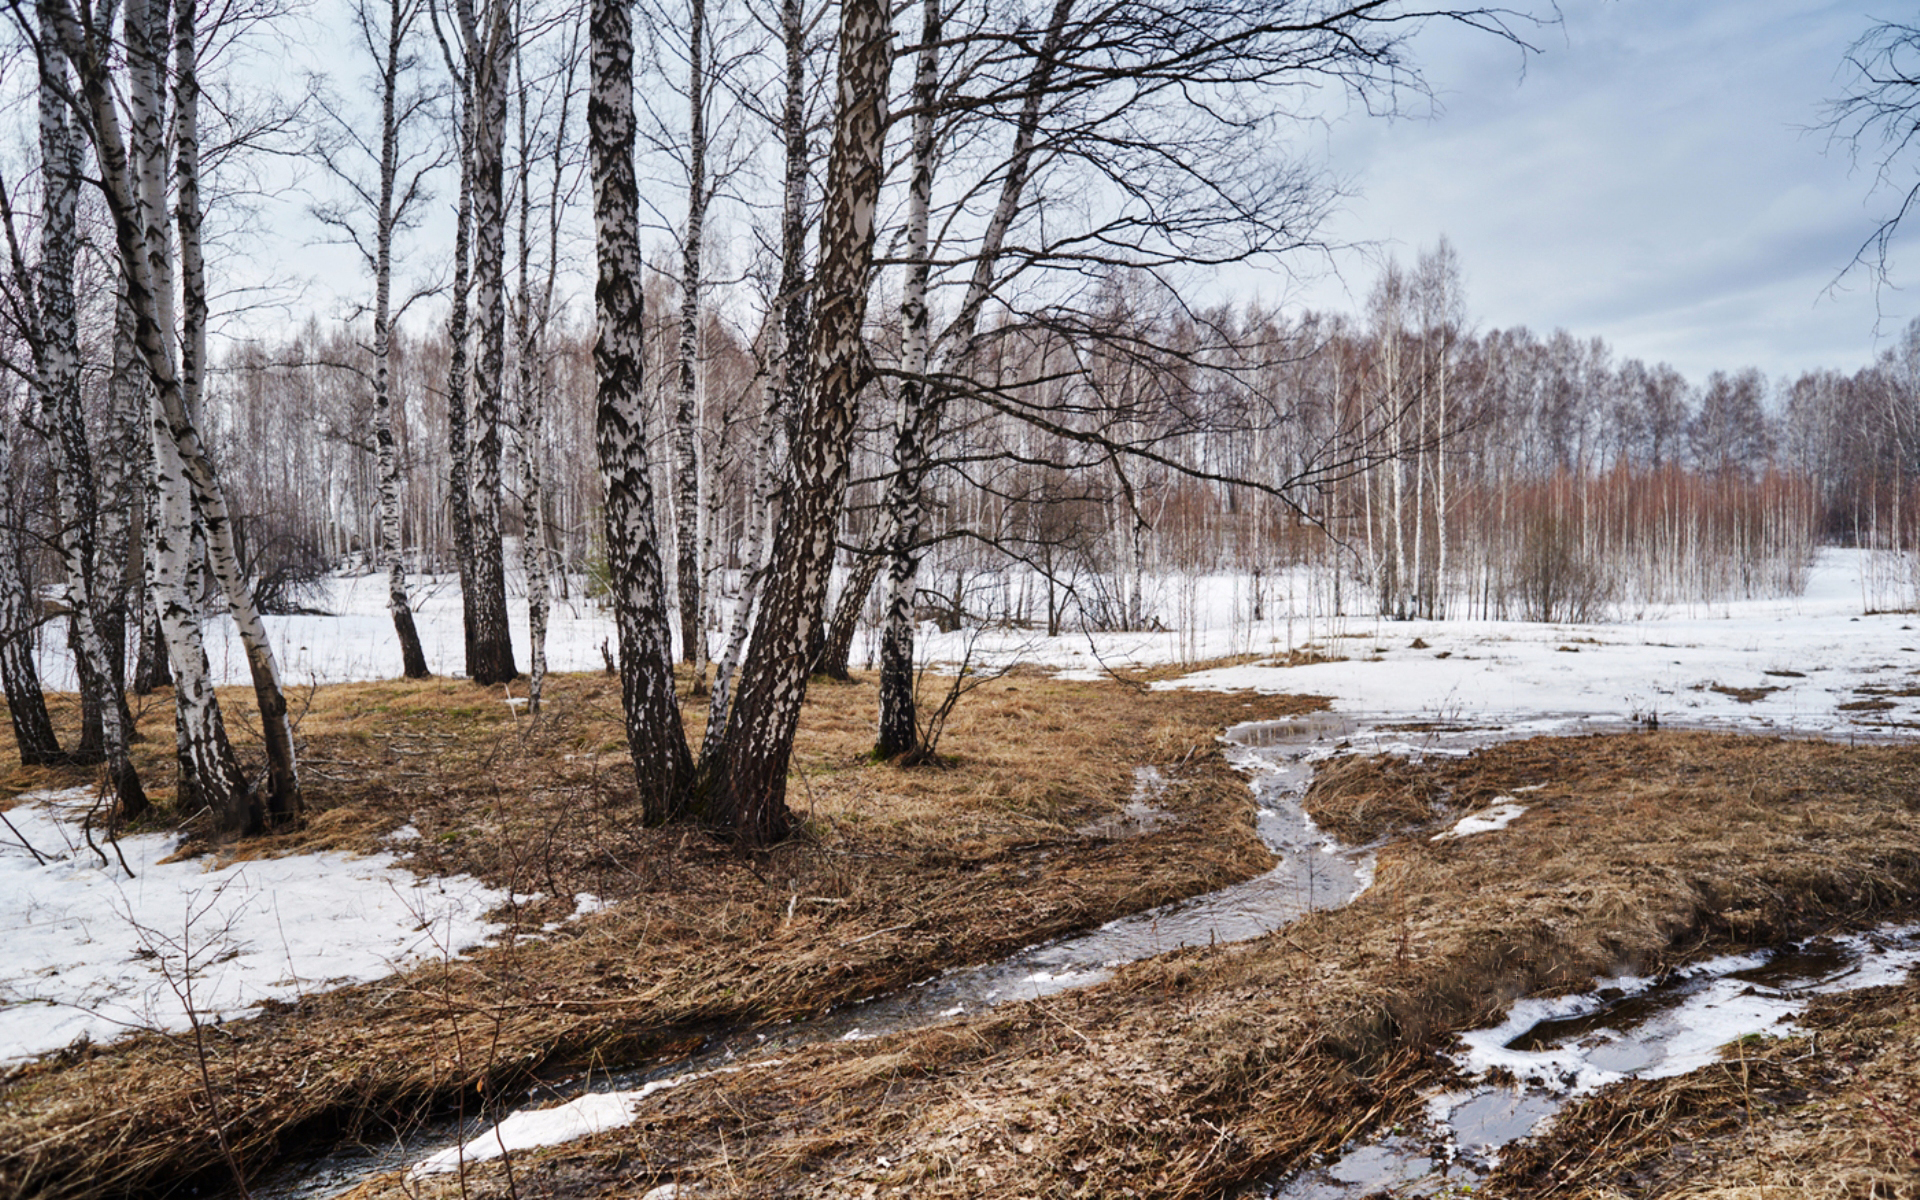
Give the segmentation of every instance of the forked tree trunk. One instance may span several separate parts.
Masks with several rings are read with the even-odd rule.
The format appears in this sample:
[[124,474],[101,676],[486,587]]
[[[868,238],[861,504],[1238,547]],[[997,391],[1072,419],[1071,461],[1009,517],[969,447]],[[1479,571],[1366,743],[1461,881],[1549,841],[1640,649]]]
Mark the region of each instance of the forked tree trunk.
[[706,819],[751,846],[778,841],[790,831],[792,818],[784,800],[787,771],[810,664],[807,654],[821,623],[847,482],[855,403],[872,370],[863,339],[883,158],[891,48],[890,7],[878,0],[844,0],[841,11],[835,119],[820,240],[810,358],[811,384],[800,397],[793,424],[789,494],[783,505],[770,568],[725,745],[714,757],[706,798]]
[[694,769],[678,710],[671,665],[671,637],[656,529],[645,421],[642,258],[639,240],[639,195],[634,171],[633,48],[629,6],[621,0],[592,0],[589,21],[590,80],[588,118],[596,234],[596,447],[604,489],[609,582],[619,640],[619,660],[626,734],[645,821],[662,823],[685,812]]

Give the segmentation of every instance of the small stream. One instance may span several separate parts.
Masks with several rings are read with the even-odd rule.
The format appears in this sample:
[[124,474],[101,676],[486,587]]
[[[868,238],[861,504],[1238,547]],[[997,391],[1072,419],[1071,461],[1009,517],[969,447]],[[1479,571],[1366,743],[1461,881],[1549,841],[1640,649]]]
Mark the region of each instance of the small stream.
[[[570,1080],[538,1089],[541,1099],[567,1102],[514,1114],[496,1127],[477,1121],[441,1121],[383,1146],[345,1145],[318,1159],[288,1166],[250,1189],[261,1200],[308,1200],[335,1194],[379,1173],[400,1169],[449,1170],[511,1150],[556,1143],[625,1123],[639,1098],[703,1075],[775,1065],[780,1052],[826,1041],[862,1039],[921,1027],[1011,1001],[1035,998],[1104,981],[1121,965],[1184,947],[1244,941],[1272,932],[1311,911],[1344,905],[1372,882],[1372,853],[1341,846],[1313,825],[1301,804],[1316,762],[1348,746],[1358,727],[1349,717],[1319,713],[1291,719],[1238,725],[1226,732],[1233,764],[1247,772],[1257,805],[1257,831],[1279,861],[1261,876],[1200,896],[1114,920],[1092,931],[1025,948],[995,963],[949,970],[894,993],[838,1008],[819,1017],[717,1037],[695,1058]],[[1082,831],[1095,837],[1146,833],[1175,817],[1153,805],[1163,779],[1143,768],[1134,797],[1119,816]]]
[[[1488,744],[1554,733],[1620,732],[1626,723],[1550,715],[1507,726],[1374,727],[1332,712],[1242,725],[1226,731],[1231,761],[1247,773],[1258,806],[1257,831],[1279,861],[1265,874],[1214,892],[1116,920],[1089,932],[1029,947],[995,963],[950,970],[911,986],[809,1019],[717,1036],[694,1058],[546,1084],[528,1098],[552,1105],[514,1113],[498,1125],[443,1120],[383,1146],[343,1146],[318,1159],[290,1165],[252,1189],[263,1200],[305,1200],[333,1195],[377,1174],[405,1168],[424,1174],[582,1136],[628,1123],[643,1097],[705,1075],[777,1067],[784,1052],[820,1042],[875,1037],[1103,981],[1119,966],[1187,946],[1243,941],[1267,934],[1312,911],[1344,905],[1372,883],[1372,853],[1336,844],[1308,819],[1301,803],[1317,762],[1348,749],[1427,755],[1463,755]],[[1479,1085],[1433,1097],[1423,1125],[1349,1148],[1331,1161],[1257,1186],[1247,1194],[1290,1200],[1350,1200],[1388,1189],[1405,1196],[1432,1196],[1474,1184],[1490,1170],[1500,1147],[1531,1132],[1575,1095],[1629,1074],[1678,1074],[1711,1060],[1716,1047],[1750,1032],[1780,1032],[1809,995],[1895,980],[1920,959],[1920,926],[1716,960],[1658,980],[1615,978],[1585,996],[1519,1001],[1501,1027],[1467,1035],[1458,1062],[1470,1077],[1503,1067],[1520,1085]],[[1135,795],[1120,815],[1080,831],[1093,837],[1146,833],[1175,818],[1153,803],[1164,780],[1143,768]]]

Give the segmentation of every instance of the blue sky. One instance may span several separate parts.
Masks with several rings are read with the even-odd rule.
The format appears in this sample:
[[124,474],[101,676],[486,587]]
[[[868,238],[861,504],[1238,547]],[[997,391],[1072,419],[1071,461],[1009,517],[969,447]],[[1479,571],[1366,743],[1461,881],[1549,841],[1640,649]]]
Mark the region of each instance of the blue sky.
[[[1839,65],[1847,48],[1878,16],[1902,15],[1859,3],[1793,3],[1786,0],[1562,0],[1563,24],[1534,36],[1543,53],[1528,57],[1490,38],[1436,27],[1421,34],[1414,47],[1444,110],[1433,119],[1341,119],[1328,126],[1321,148],[1335,171],[1357,188],[1330,232],[1407,259],[1445,234],[1461,254],[1469,309],[1482,329],[1518,324],[1605,337],[1619,355],[1671,362],[1697,381],[1713,368],[1755,365],[1775,376],[1817,366],[1861,366],[1920,309],[1920,268],[1920,235],[1895,259],[1894,289],[1879,289],[1857,270],[1828,290],[1895,197],[1870,194],[1874,172],[1814,127],[1846,81]],[[1357,310],[1377,268],[1365,250],[1341,255],[1339,275],[1310,282],[1288,297],[1317,307]]]

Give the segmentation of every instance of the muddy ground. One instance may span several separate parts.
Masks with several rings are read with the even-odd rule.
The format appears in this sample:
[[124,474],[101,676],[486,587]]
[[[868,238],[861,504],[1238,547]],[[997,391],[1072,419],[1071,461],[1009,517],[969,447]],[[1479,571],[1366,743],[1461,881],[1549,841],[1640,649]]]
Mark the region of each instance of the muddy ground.
[[[547,712],[538,720],[515,712],[498,693],[453,680],[322,687],[295,699],[310,815],[301,831],[245,843],[221,842],[195,821],[187,852],[230,858],[320,848],[368,851],[404,823],[420,830],[412,865],[424,872],[469,872],[526,899],[499,915],[516,929],[484,951],[223,1024],[209,1041],[210,1097],[190,1038],[154,1036],[67,1051],[0,1079],[0,1196],[98,1197],[230,1189],[215,1123],[249,1176],[293,1150],[342,1138],[386,1139],[432,1112],[467,1112],[517,1104],[539,1079],[688,1054],[716,1031],[798,1017],[1255,874],[1272,861],[1254,835],[1245,782],[1224,764],[1215,738],[1225,724],[1316,709],[1317,699],[1148,692],[1136,683],[1067,683],[1021,674],[982,684],[955,711],[937,765],[906,770],[870,761],[875,697],[871,686],[815,683],[803,721],[788,799],[803,818],[801,835],[768,854],[743,854],[695,830],[640,827],[622,738],[617,680],[587,675],[549,678]],[[141,712],[140,767],[164,808],[171,799],[169,704],[162,693]],[[1160,766],[1172,783],[1157,803],[1180,818],[1137,837],[1115,824],[1143,763]],[[26,770],[0,772],[4,793],[90,781],[93,772]],[[540,937],[539,926],[569,914],[583,892],[615,906]],[[230,729],[247,730],[247,694],[223,693]],[[696,737],[704,714],[697,702],[685,714]]]

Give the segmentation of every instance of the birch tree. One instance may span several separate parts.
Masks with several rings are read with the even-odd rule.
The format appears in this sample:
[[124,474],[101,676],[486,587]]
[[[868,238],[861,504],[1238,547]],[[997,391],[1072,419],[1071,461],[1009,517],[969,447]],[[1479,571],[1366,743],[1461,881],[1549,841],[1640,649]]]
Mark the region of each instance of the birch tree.
[[[35,604],[21,571],[18,517],[11,513],[0,515],[0,685],[4,692],[21,764],[29,766],[57,764],[66,760],[50,720],[34,656]],[[0,479],[12,479],[11,420],[0,415]]]
[[755,436],[754,485],[742,558],[747,570],[736,603],[733,627],[717,669],[701,757],[707,763],[724,743],[730,715],[733,678],[743,656],[766,577],[767,560],[785,468],[785,417],[807,380],[807,337],[810,321],[805,243],[810,171],[807,108],[808,31],[804,0],[781,0],[779,35],[784,58],[784,88],[774,127],[780,138],[783,161],[778,276],[768,316],[768,377]]
[[528,709],[540,712],[546,668],[546,641],[551,599],[545,508],[545,421],[552,390],[552,373],[547,342],[560,259],[560,237],[568,177],[569,121],[579,55],[578,22],[566,24],[568,39],[548,97],[558,99],[558,113],[551,132],[550,171],[546,209],[544,278],[536,289],[531,275],[535,138],[530,126],[527,98],[533,89],[525,77],[523,57],[516,50],[516,70],[522,82],[519,127],[517,298],[515,312],[517,426],[520,445],[523,560],[527,581],[529,621]]
[[110,785],[123,815],[136,818],[147,808],[147,797],[129,757],[132,724],[106,644],[99,633],[92,588],[96,493],[80,395],[80,357],[73,277],[79,242],[77,212],[82,165],[82,140],[68,109],[69,80],[65,57],[53,34],[57,15],[43,6],[39,16],[39,129],[44,196],[37,281],[35,390],[51,447],[60,552],[82,687],[94,694]]
[[680,720],[671,664],[671,638],[654,515],[654,499],[645,415],[643,264],[639,235],[640,198],[634,168],[633,38],[629,5],[623,0],[590,0],[588,125],[596,235],[596,449],[603,483],[610,598],[616,622],[625,729],[644,820],[654,824],[685,812],[694,768]]
[[[181,370],[199,371],[204,363],[204,284],[198,240],[198,53],[195,18],[189,12],[178,18],[172,32],[176,60],[175,167],[181,209],[180,230],[185,302],[180,359],[176,361],[166,303],[155,281],[167,278],[173,253],[162,218],[144,199],[154,191],[155,156],[144,154],[133,164],[115,103],[106,26],[94,9],[78,16],[65,0],[43,0],[50,28],[78,73],[79,95],[128,284],[140,353],[153,382],[155,473],[169,515],[162,527],[175,534],[191,530],[194,513],[200,515],[212,576],[235,622],[252,676],[267,756],[265,788],[249,789],[224,745],[212,691],[180,677],[195,653],[205,662],[185,570],[167,571],[161,587],[181,713],[212,714],[189,730],[182,719],[183,784],[212,807],[220,825],[250,830],[299,818],[301,798],[291,727],[270,643],[237,552],[225,495],[186,402],[200,384]],[[154,31],[166,27],[136,0],[126,7],[130,35],[139,21],[143,58],[156,63]],[[128,88],[129,110],[136,122],[154,125],[158,88],[135,79]],[[185,555],[165,546],[161,558],[183,568]],[[137,192],[129,167],[144,175]]]
[[[368,0],[356,0],[353,15],[357,39],[374,67],[380,106],[379,126],[374,139],[361,135],[356,115],[328,97],[321,99],[333,129],[315,149],[322,166],[352,195],[349,202],[316,208],[316,216],[355,247],[372,277],[373,437],[377,455],[379,562],[387,577],[389,610],[399,645],[404,677],[418,679],[429,675],[406,587],[406,566],[402,534],[404,474],[395,443],[392,369],[394,256],[396,236],[413,225],[428,198],[427,177],[446,163],[444,154],[407,144],[412,127],[432,115],[436,97],[424,88],[402,91],[417,65],[408,45],[422,8],[421,0],[389,0],[383,7]],[[366,179],[361,163],[374,165],[374,178]],[[415,296],[399,305],[403,313]]]
[[508,624],[502,538],[503,421],[506,404],[505,197],[504,166],[509,91],[516,33],[508,0],[486,0],[478,11],[472,0],[455,0],[455,13],[462,46],[466,86],[465,189],[470,197],[473,245],[472,269],[478,348],[474,361],[467,489],[471,530],[471,578],[462,584],[470,590],[467,673],[479,684],[505,683],[517,677]]

